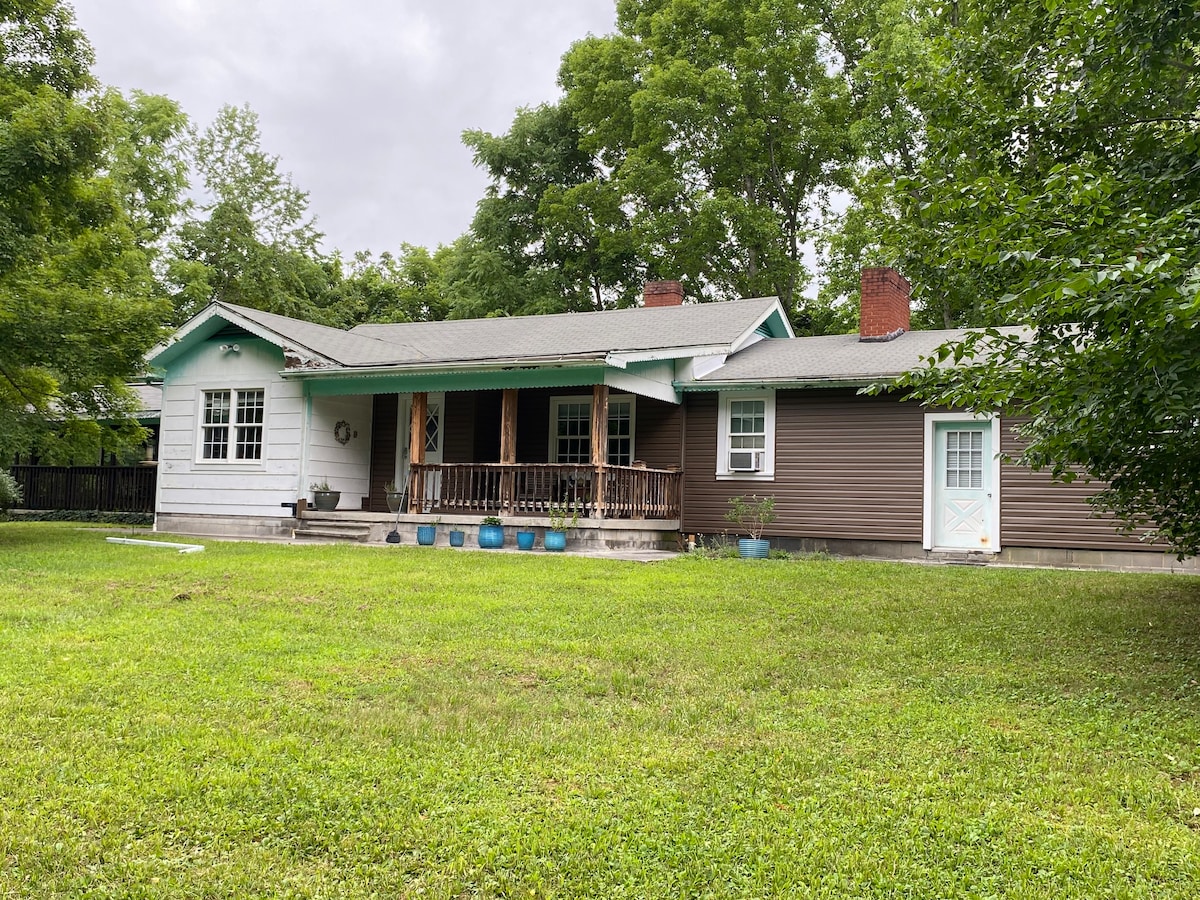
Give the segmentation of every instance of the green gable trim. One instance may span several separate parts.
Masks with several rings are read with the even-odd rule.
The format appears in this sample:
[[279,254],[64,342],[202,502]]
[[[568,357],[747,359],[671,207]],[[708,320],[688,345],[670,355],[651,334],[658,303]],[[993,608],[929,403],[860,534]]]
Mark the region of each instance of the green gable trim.
[[757,328],[755,333],[771,338],[789,338],[793,337],[788,326],[778,308]]
[[284,373],[290,376],[304,378],[310,396],[330,396],[360,394],[494,390],[512,388],[559,387],[591,386],[604,383],[606,368],[602,365],[581,367],[525,368],[437,373],[419,372],[408,374],[387,373],[356,375],[351,374],[321,377],[313,377],[312,373]]

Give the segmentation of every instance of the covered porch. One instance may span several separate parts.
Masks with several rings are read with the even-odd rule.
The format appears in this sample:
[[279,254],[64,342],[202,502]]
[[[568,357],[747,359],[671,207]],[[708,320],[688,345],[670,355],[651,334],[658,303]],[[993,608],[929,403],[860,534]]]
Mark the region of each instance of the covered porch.
[[[505,388],[462,396],[417,391],[402,400],[396,409],[408,408],[408,426],[395,431],[408,439],[395,455],[396,484],[404,489],[403,508],[408,514],[548,517],[553,512],[586,520],[623,519],[677,522],[681,516],[681,467],[662,462],[681,459],[682,441],[679,406],[627,393],[612,394],[607,384],[596,384],[587,396],[571,390]],[[388,467],[386,406],[377,400],[370,509],[379,509],[375,486]],[[640,458],[643,450],[660,465]]]

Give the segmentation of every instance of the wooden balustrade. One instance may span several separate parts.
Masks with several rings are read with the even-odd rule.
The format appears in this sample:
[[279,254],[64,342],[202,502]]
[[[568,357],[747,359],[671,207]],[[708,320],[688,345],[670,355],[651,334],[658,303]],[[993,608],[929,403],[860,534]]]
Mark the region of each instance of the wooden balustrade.
[[[409,493],[409,511],[416,513],[477,513],[481,515],[547,515],[551,506],[578,509],[581,518],[676,519],[680,516],[680,472],[637,467],[613,466],[594,467],[590,465],[554,464],[445,463],[441,464],[413,464],[410,468]],[[597,504],[598,493],[604,498],[602,506]],[[597,491],[602,476],[604,491]]]
[[96,510],[112,512],[153,512],[157,469],[153,466],[116,467],[102,466],[82,466],[66,467],[17,465],[8,470],[22,488],[23,496],[22,508],[38,510]]

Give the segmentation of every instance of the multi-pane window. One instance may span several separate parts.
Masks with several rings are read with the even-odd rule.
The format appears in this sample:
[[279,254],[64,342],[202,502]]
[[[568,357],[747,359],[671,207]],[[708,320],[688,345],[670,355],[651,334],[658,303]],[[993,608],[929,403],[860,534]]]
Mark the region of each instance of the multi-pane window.
[[556,462],[586,464],[591,462],[590,438],[590,403],[586,401],[580,402],[560,402],[557,407],[555,442],[555,450]]
[[620,465],[627,466],[632,464],[633,428],[632,400],[610,400],[608,420],[608,443],[607,462],[611,465]]
[[731,450],[765,449],[766,445],[766,401],[761,399],[754,400],[730,400],[729,419],[729,445]]
[[983,488],[983,432],[980,430],[946,431],[946,488]]
[[[557,399],[553,405],[553,461],[558,463],[591,464],[591,399]],[[611,465],[631,465],[633,458],[633,399],[609,400],[607,462]]]
[[230,391],[207,391],[204,396],[204,415],[202,429],[202,459],[228,459],[230,408]]
[[230,449],[232,444],[232,458],[240,460],[257,460],[262,458],[265,399],[265,391],[260,390],[221,390],[204,392],[204,405],[201,432],[201,458],[207,460],[230,460]]
[[243,460],[257,460],[262,458],[264,413],[265,405],[264,390],[237,391],[237,404],[235,426],[235,438],[236,458]]

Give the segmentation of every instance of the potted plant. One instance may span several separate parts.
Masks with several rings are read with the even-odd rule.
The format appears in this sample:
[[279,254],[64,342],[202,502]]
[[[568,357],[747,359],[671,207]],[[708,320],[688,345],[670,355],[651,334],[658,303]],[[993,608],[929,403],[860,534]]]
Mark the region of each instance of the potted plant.
[[417,525],[417,541],[419,545],[426,546],[433,546],[436,540],[436,535],[437,527],[440,523],[440,518],[436,518],[432,523]]
[[386,500],[389,512],[394,513],[399,512],[401,503],[404,495],[404,491],[398,488],[394,481],[390,481],[384,486]]
[[450,546],[455,547],[463,547],[465,542],[465,532],[460,529],[451,529],[448,533]]
[[494,516],[487,516],[482,519],[479,527],[478,542],[481,548],[491,549],[504,547],[504,532],[501,518]]
[[762,537],[765,527],[776,520],[774,509],[776,499],[772,496],[761,498],[753,495],[748,498],[741,496],[729,498],[730,509],[724,514],[727,520],[738,525],[740,532],[749,534],[750,538],[741,538],[738,542],[739,555],[743,558],[767,558],[770,542]]
[[314,506],[317,511],[334,511],[340,502],[340,491],[333,490],[327,480],[311,483],[310,488],[313,492],[314,498]]
[[566,533],[568,529],[576,527],[580,514],[577,500],[569,506],[557,506],[552,504],[548,509],[548,515],[550,527],[545,536],[544,541],[545,549],[549,551],[560,552],[566,549]]

